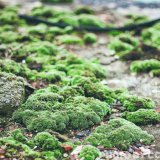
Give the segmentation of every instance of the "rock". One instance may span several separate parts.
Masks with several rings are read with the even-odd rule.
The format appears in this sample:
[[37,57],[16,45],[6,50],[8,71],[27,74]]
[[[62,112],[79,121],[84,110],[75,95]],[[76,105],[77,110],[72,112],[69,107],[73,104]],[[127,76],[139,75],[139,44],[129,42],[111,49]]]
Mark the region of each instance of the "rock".
[[143,153],[143,155],[150,155],[151,154],[151,150],[149,149],[143,148],[145,147],[140,147],[140,148]]
[[128,151],[129,153],[133,154],[134,150],[131,148],[129,148]]
[[20,106],[24,99],[25,91],[25,86],[23,78],[15,76],[15,75],[9,73],[1,72],[0,73],[0,113],[3,114],[10,114],[16,109]]
[[137,143],[136,146],[137,147],[141,147],[143,145],[141,143]]
[[74,148],[72,146],[65,144],[61,145],[61,146],[64,150],[65,151],[70,151]]
[[63,157],[67,158],[65,157],[68,157],[68,155],[69,154],[65,153],[64,152]]
[[84,137],[85,136],[83,132],[79,132],[75,137],[80,139]]

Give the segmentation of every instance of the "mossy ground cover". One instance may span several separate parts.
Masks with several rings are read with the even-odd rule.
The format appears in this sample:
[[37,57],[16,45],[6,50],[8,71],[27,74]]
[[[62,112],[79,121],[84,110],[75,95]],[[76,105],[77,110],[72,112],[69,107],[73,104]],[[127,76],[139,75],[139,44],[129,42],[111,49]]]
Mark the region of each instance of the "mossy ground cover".
[[[64,152],[61,141],[47,131],[50,130],[63,134],[87,129],[91,130],[95,126],[99,125],[87,139],[83,142],[90,142],[91,144],[84,147],[78,157],[86,160],[93,160],[100,156],[100,152],[96,147],[100,145],[110,148],[115,147],[126,150],[129,146],[142,140],[144,144],[150,144],[154,140],[153,136],[143,131],[137,126],[133,124],[147,124],[151,122],[155,123],[159,122],[158,114],[154,112],[155,104],[152,99],[133,95],[126,91],[114,90],[101,82],[107,77],[105,69],[96,61],[86,60],[75,55],[64,48],[64,45],[78,45],[83,46],[87,44],[93,44],[97,42],[97,38],[96,34],[86,32],[78,33],[73,30],[72,26],[81,27],[86,27],[90,26],[99,27],[104,27],[108,25],[98,18],[91,9],[83,7],[78,8],[74,11],[59,10],[44,6],[40,6],[32,9],[30,15],[36,16],[40,18],[47,18],[47,20],[54,22],[64,23],[70,26],[64,28],[54,27],[50,27],[44,24],[31,25],[24,21],[20,20],[17,15],[18,11],[18,7],[6,7],[0,11],[0,22],[2,26],[0,30],[0,50],[3,54],[0,60],[0,110],[8,116],[0,115],[0,125],[5,128],[8,119],[12,122],[17,124],[25,129],[24,132],[18,129],[0,138],[0,142],[1,148],[5,151],[3,155],[7,158],[17,158],[46,159],[48,160],[61,159]],[[128,59],[128,52],[136,59],[141,56],[140,40],[128,34],[118,36],[115,41],[109,45],[119,56]],[[107,124],[101,126],[100,123],[109,118],[112,112],[112,108],[116,103],[121,103],[122,108],[127,111],[124,117],[130,121],[119,119],[110,120]],[[36,90],[28,97],[25,93],[25,80],[32,84],[39,82],[46,85],[44,87],[33,88]],[[157,75],[157,61],[150,70],[153,75]],[[141,113],[139,119],[134,119],[132,114],[136,116],[137,112]],[[32,133],[31,137],[25,135],[28,131]],[[146,111],[151,117],[145,117]]]

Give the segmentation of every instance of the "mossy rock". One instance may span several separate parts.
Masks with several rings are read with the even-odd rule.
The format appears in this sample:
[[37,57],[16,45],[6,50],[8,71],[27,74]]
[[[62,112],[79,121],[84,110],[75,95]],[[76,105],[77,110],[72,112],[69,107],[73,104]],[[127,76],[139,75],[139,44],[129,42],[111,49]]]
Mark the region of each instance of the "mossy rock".
[[156,112],[156,110],[150,109],[139,109],[138,111],[134,112],[124,112],[122,115],[122,117],[126,119],[131,122],[132,122],[138,125],[144,125],[155,124],[160,123],[160,113]]
[[109,148],[116,147],[123,150],[127,150],[130,146],[131,145],[135,143],[142,142],[142,143],[147,145],[151,144],[154,140],[154,137],[141,129],[141,128],[130,122],[124,119],[118,118],[117,119],[113,119],[108,122],[108,124],[105,124],[97,127],[93,133],[88,137],[86,138],[85,142],[88,143],[89,143],[95,146],[99,146],[100,145]]
[[82,45],[83,43],[83,41],[80,37],[72,35],[63,35],[59,36],[56,38],[58,43],[63,44],[69,44],[67,45],[71,44],[69,45],[73,44],[77,44]]
[[9,73],[1,72],[0,73],[0,86],[1,84],[0,91],[1,94],[0,99],[0,110],[1,114],[10,114],[18,108],[22,103],[24,99],[25,93],[25,84],[23,78],[15,76],[15,75]]

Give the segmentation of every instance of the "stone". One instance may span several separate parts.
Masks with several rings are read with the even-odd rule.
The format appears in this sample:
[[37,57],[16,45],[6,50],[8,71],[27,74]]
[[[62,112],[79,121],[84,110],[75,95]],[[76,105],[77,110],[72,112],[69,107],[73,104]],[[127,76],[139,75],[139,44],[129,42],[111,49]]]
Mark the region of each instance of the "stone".
[[0,72],[0,113],[3,114],[10,114],[16,109],[20,106],[24,99],[25,93],[25,84],[23,78],[15,76],[15,75],[3,72]]

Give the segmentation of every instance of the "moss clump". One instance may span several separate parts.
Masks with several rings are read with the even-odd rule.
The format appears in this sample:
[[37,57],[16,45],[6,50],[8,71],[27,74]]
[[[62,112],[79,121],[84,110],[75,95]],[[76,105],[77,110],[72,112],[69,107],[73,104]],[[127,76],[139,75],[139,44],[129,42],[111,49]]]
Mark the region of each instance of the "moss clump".
[[127,119],[127,120],[132,122],[138,125],[142,125],[155,124],[160,123],[160,114],[154,110],[150,109],[139,109],[138,111],[134,112],[124,112],[122,116],[123,118]]
[[124,119],[118,118],[117,119],[113,119],[108,122],[108,124],[102,125],[96,128],[94,132],[87,138],[86,138],[85,142],[88,143],[88,142],[93,145],[95,146],[99,146],[100,145],[109,148],[116,147],[120,149],[126,150],[130,147],[129,146],[133,144],[141,141],[144,144],[149,144],[154,141],[154,137],[141,129],[141,128],[130,122]]
[[83,88],[84,92],[84,95],[87,97],[93,97],[102,101],[104,101],[109,104],[112,104],[115,100],[115,95],[113,91],[109,88],[107,86],[100,84],[102,83],[96,82],[97,83],[92,82],[89,78],[79,77],[75,77],[74,79],[73,77],[72,83],[75,85],[77,85]]
[[85,43],[96,43],[97,41],[97,36],[95,34],[91,33],[88,33],[84,35],[84,39],[83,37]]
[[108,45],[108,48],[115,51],[115,52],[121,59],[125,60],[129,60],[138,59],[142,56],[141,49],[139,48],[139,44],[140,44],[138,40],[138,39],[135,38],[128,34],[123,34],[119,36]]
[[60,145],[57,139],[53,136],[47,132],[41,132],[39,133],[34,137],[34,141],[37,146],[44,150],[50,150],[50,151],[54,150],[61,147],[60,146]]
[[5,147],[5,152],[4,154],[5,158],[11,158],[9,159],[15,158],[15,154],[17,159],[27,159],[52,160],[61,159],[62,157],[62,149],[60,145],[60,142],[53,136],[47,132],[41,132],[36,135],[32,138],[28,138],[24,136],[20,129],[17,129],[13,131],[9,137],[4,137],[0,138],[0,144],[2,148]]
[[27,143],[27,138],[25,137],[20,129],[17,129],[12,132],[12,136],[15,140],[23,143]]
[[19,77],[17,77],[14,75],[9,73],[1,72],[0,73],[0,94],[0,113],[3,114],[10,114],[16,109],[20,106],[24,99],[25,91],[25,84],[23,78]]
[[2,32],[0,35],[0,43],[10,43],[18,41],[18,40],[20,36],[18,33],[11,31],[4,31],[6,32]]
[[122,103],[123,107],[127,109],[129,111],[137,111],[137,110],[142,108],[147,109],[153,109],[155,106],[154,100],[153,102],[150,98],[144,98],[133,95],[126,94],[122,94],[118,96],[118,100]]
[[89,146],[84,146],[81,151],[79,157],[80,158],[87,160],[94,160],[98,157],[100,156],[100,152],[96,147],[88,145]]
[[17,110],[13,115],[13,119],[18,122],[21,123],[25,124],[26,128],[31,131],[39,131],[37,132],[45,131],[47,129],[52,129],[52,130],[61,132],[66,130],[67,125],[69,121],[69,118],[65,111],[58,111],[54,113],[50,111],[37,111],[29,110],[25,109],[27,110]]
[[160,69],[154,69],[150,71],[150,74],[153,78],[155,76],[156,77],[160,77]]
[[56,22],[67,25],[77,27],[79,26],[79,22],[77,17],[73,15],[67,14],[63,14],[59,16],[55,19],[56,18],[50,18],[49,20],[53,22]]
[[107,25],[97,17],[93,15],[84,14],[80,14],[78,17],[79,25],[82,27],[99,27],[103,28]]
[[81,14],[94,14],[94,10],[91,8],[87,6],[81,6],[77,7],[74,11],[74,13],[78,15]]
[[131,71],[134,72],[138,73],[141,72],[149,72],[156,69],[160,69],[160,61],[155,59],[149,59],[151,60],[136,61],[131,63],[130,68]]
[[27,79],[34,80],[36,79],[37,72],[34,70],[29,69],[25,64],[18,63],[12,60],[8,59],[0,59],[0,71],[5,72],[12,73],[19,76],[23,76],[27,78]]
[[83,42],[82,39],[76,36],[70,35],[61,35],[63,36],[58,36],[57,39],[58,43],[63,44],[81,44],[82,46]]
[[51,111],[54,110],[54,106],[57,102],[61,102],[63,101],[63,97],[59,95],[56,93],[49,92],[46,92],[42,93],[36,93],[31,95],[23,105],[24,108],[38,111],[43,110],[47,110]]
[[157,48],[159,51],[160,47],[160,37],[159,39],[160,35],[160,25],[159,23],[150,28],[143,30],[142,35],[142,39],[146,45],[147,45]]

